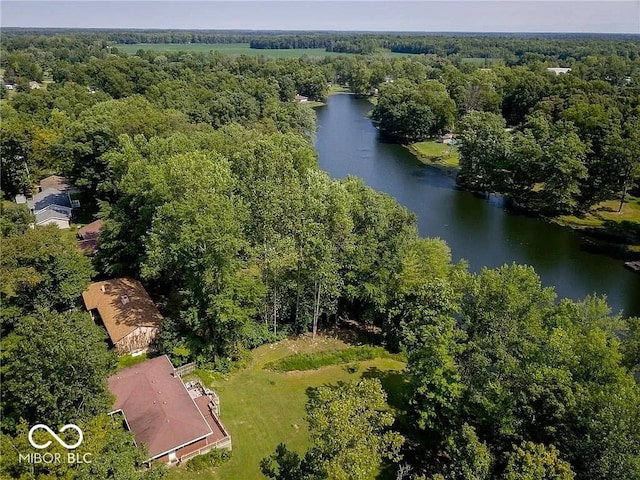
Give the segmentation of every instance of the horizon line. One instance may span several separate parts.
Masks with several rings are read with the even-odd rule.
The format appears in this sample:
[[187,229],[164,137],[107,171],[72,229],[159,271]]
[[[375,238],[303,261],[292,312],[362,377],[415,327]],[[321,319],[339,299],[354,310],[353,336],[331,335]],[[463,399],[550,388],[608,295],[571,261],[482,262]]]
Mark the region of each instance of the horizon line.
[[357,30],[301,29],[227,29],[188,28],[130,27],[113,27],[43,26],[32,27],[28,26],[11,26],[1,25],[0,30],[26,30],[77,30],[100,31],[155,31],[159,32],[168,31],[197,32],[241,32],[258,33],[262,32],[269,33],[333,33],[384,34],[438,34],[449,35],[453,34],[486,35],[502,34],[515,35],[592,35],[601,36],[605,35],[622,36],[640,36],[640,32],[604,32],[582,31],[486,31],[461,30],[443,31],[438,30],[430,31],[408,30]]

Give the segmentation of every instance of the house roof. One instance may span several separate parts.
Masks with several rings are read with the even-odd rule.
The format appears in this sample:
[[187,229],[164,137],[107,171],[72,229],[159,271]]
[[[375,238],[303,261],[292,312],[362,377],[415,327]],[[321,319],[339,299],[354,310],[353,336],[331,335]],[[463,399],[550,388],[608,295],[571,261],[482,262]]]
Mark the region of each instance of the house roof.
[[79,229],[78,234],[81,240],[78,241],[78,246],[81,251],[86,254],[94,254],[98,249],[98,239],[103,226],[102,220],[97,220]]
[[39,226],[47,223],[52,220],[60,220],[68,222],[70,217],[65,214],[52,209],[47,209],[42,211],[35,214],[35,225]]
[[564,74],[570,72],[571,70],[571,68],[556,67],[550,67],[546,69],[548,70],[547,71],[555,73],[556,75],[560,74]]
[[111,339],[114,344],[141,326],[161,327],[163,321],[163,317],[139,281],[128,278],[120,278],[90,284],[88,288],[82,295],[87,310],[97,309]]
[[55,175],[51,175],[41,180],[39,184],[41,190],[43,191],[50,188],[62,191],[68,190],[71,186],[66,177]]
[[83,240],[87,240],[92,239],[99,237],[99,235],[103,227],[103,223],[102,220],[97,220],[90,223],[79,229],[78,234]]
[[92,255],[96,253],[98,249],[98,243],[97,238],[91,238],[93,239],[81,240],[78,241],[78,249],[83,253],[87,255]]
[[31,199],[27,201],[29,208],[37,212],[53,205],[57,205],[62,207],[71,208],[71,203],[68,194],[64,191],[52,188],[47,188],[38,193]]
[[158,457],[213,433],[203,415],[187,391],[180,377],[174,374],[173,367],[166,354],[122,370],[108,379],[109,390],[116,398],[113,411],[122,410],[130,429],[133,433],[137,443],[145,443],[152,459]]

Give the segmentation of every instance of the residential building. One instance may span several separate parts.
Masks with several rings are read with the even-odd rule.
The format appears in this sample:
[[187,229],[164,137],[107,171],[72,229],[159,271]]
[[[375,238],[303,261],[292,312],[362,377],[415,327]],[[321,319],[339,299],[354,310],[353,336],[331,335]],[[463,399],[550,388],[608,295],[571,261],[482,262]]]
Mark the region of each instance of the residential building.
[[571,71],[571,68],[551,67],[546,69],[548,70],[547,71],[554,73],[556,75],[565,74]]
[[439,136],[438,143],[448,144],[452,144],[454,140],[454,138],[453,134],[449,133]]
[[82,295],[87,310],[91,313],[93,318],[98,320],[105,326],[111,342],[119,353],[137,355],[154,350],[157,335],[164,319],[140,282],[129,278],[119,278],[92,283]]
[[79,206],[79,202],[71,200],[70,194],[73,190],[65,177],[53,175],[46,178],[41,181],[38,188],[39,192],[32,197],[28,199],[23,195],[16,195],[16,203],[26,203],[30,211],[35,216],[35,226],[42,226],[52,224],[56,225],[62,229],[69,229],[72,216],[72,208]]
[[108,379],[109,390],[116,398],[111,414],[122,414],[126,425],[133,434],[137,444],[144,444],[148,450],[150,459],[174,465],[215,448],[231,449],[231,438],[219,419],[219,401],[215,393],[203,388],[200,384],[186,386],[165,354],[122,370]]
[[301,103],[305,103],[308,102],[308,97],[298,94],[296,94],[295,97],[295,102]]
[[88,255],[92,255],[96,253],[98,249],[98,239],[103,227],[103,223],[102,220],[97,220],[86,225],[78,230],[78,235],[79,239],[78,244],[79,249],[84,253]]

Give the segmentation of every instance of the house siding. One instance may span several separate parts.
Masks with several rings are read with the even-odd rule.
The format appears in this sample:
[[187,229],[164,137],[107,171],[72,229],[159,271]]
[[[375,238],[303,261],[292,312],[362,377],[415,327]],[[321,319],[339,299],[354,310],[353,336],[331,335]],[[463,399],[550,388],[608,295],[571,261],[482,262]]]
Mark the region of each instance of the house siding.
[[159,330],[157,327],[147,326],[141,326],[131,332],[116,343],[115,346],[118,352],[123,354],[144,353],[154,350],[155,346],[155,341]]
[[60,229],[68,229],[70,228],[70,224],[68,220],[56,219],[50,219],[45,221],[37,224],[39,225],[37,226],[55,225]]

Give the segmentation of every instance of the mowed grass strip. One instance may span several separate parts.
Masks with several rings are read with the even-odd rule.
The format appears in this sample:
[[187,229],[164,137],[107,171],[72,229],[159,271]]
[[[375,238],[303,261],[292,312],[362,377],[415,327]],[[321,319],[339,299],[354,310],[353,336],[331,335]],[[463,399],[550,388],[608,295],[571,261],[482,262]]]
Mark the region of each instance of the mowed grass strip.
[[459,164],[459,152],[457,147],[431,140],[431,141],[418,142],[409,146],[409,148],[418,158],[421,162],[429,164],[437,164],[445,166],[458,168]]
[[618,212],[620,201],[615,199],[601,202],[593,207],[584,215],[579,217],[577,216],[567,215],[558,217],[559,223],[575,227],[598,227],[603,225],[605,221],[617,222],[619,223],[624,221],[640,223],[640,197],[635,197],[628,195],[621,211]]
[[405,364],[392,358],[381,358],[358,362],[358,372],[351,373],[342,365],[333,365],[314,370],[291,372],[277,372],[264,369],[265,365],[291,355],[345,349],[350,347],[337,339],[322,337],[312,339],[304,337],[297,339],[289,339],[270,345],[263,346],[255,350],[250,366],[223,378],[218,377],[211,385],[218,394],[221,402],[221,419],[232,436],[233,452],[230,461],[211,471],[195,474],[183,468],[171,468],[168,479],[173,480],[242,480],[263,479],[259,465],[261,459],[271,454],[279,443],[286,443],[288,447],[302,453],[310,446],[309,436],[305,419],[309,388],[325,385],[335,385],[339,382],[356,381],[363,377],[387,377],[393,379],[392,397],[397,389],[403,389]]
[[393,354],[381,347],[367,346],[358,346],[332,351],[325,351],[313,353],[301,353],[288,356],[277,361],[266,364],[264,368],[278,372],[299,371],[304,371],[316,369],[331,365],[337,365],[380,358],[391,358],[400,361],[406,361],[406,357],[401,354]]

